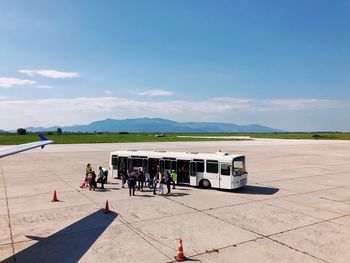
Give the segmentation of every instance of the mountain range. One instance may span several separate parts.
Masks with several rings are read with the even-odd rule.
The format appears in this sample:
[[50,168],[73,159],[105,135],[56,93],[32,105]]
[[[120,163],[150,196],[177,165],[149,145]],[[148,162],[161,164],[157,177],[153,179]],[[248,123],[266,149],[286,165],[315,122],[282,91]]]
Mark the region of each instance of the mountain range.
[[249,125],[239,125],[227,123],[215,122],[178,122],[160,118],[138,118],[134,119],[125,119],[123,120],[107,119],[99,121],[95,121],[87,125],[59,126],[54,126],[45,128],[43,127],[29,127],[25,129],[30,132],[55,131],[59,128],[62,128],[63,132],[139,132],[162,133],[237,133],[261,133],[284,132],[283,130],[277,129],[255,124]]

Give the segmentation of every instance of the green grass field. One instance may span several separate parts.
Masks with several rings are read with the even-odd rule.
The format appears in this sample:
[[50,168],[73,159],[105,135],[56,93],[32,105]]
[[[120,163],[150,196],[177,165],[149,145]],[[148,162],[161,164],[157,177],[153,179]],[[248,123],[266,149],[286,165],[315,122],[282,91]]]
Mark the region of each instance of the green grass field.
[[[57,144],[89,143],[111,143],[134,142],[163,142],[186,141],[212,141],[238,140],[234,139],[217,138],[213,139],[205,138],[182,138],[177,136],[249,136],[253,138],[290,139],[314,139],[325,140],[323,139],[332,140],[350,140],[350,133],[296,133],[262,134],[243,134],[231,133],[219,134],[215,133],[205,134],[167,134],[166,137],[156,137],[155,134],[140,133],[120,134],[116,133],[110,134],[80,134],[46,135],[48,139],[53,140]],[[20,135],[14,134],[0,134],[0,145],[9,145],[33,142],[38,140],[38,136],[35,134]]]
[[[117,133],[113,134],[74,134],[52,135],[45,135],[48,139],[52,140],[57,144],[89,143],[111,143],[134,142],[162,142],[185,141],[208,141],[214,139],[196,138],[179,138],[174,134],[170,134],[165,137],[156,137],[155,134],[136,133],[128,134],[120,134]],[[0,134],[0,145],[6,145],[19,144],[31,142],[39,140],[38,136],[35,134],[20,135],[14,134]],[[224,139],[215,139],[218,140],[226,140]]]

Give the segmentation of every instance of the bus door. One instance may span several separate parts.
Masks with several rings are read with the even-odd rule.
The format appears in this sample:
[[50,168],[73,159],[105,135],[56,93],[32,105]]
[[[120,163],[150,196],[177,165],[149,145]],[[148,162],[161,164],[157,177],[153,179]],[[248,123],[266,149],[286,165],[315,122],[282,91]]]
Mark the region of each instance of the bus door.
[[129,171],[133,169],[133,162],[132,158],[128,157],[127,160],[127,171]]
[[171,174],[172,170],[172,163],[174,158],[165,158],[161,160],[160,161],[160,168],[162,172],[163,170],[164,175],[168,174],[167,173]]
[[155,176],[159,169],[159,159],[155,158],[149,158],[148,161],[148,169],[152,180],[154,176]]
[[159,166],[160,171],[164,172],[165,166],[165,160],[161,159],[159,160],[159,164],[160,168]]
[[220,181],[219,179],[220,185],[218,186],[222,189],[232,189],[232,179],[233,179],[231,175],[231,165],[227,163],[220,163]]
[[190,185],[193,186],[197,186],[197,163],[193,161],[191,161],[190,164]]
[[112,167],[111,166],[112,172],[111,170],[112,176],[113,178],[117,178],[118,176],[118,156],[116,155],[112,155],[111,161],[111,165]]
[[[196,175],[192,174],[193,171],[194,173],[194,170],[191,170],[191,177],[192,175],[191,179],[190,180],[193,180],[189,183],[192,185],[198,186],[200,181],[204,178],[204,160],[202,159],[195,159],[192,161],[194,164],[195,174]],[[197,180],[192,179],[195,175],[195,177],[196,179]]]
[[171,167],[172,171],[176,171],[177,169],[177,164],[176,160],[172,160],[171,163]]
[[144,173],[147,169],[148,171],[148,159],[143,159],[142,162],[142,167]]
[[118,160],[118,175],[117,175],[119,179],[121,178],[121,174],[124,169],[125,174],[127,171],[127,157],[119,157]]
[[177,160],[177,183],[180,184],[189,184],[190,182],[190,161],[188,160]]
[[212,188],[219,188],[220,186],[220,182],[219,184],[220,179],[219,170],[219,164],[217,160],[206,160],[206,172],[204,178],[205,179],[209,180],[210,184]]

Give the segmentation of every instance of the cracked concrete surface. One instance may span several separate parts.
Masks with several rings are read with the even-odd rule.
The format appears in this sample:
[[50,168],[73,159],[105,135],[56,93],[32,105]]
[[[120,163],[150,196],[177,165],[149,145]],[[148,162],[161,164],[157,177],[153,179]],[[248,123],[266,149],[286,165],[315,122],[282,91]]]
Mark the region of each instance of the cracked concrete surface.
[[[185,255],[193,261],[207,262],[350,262],[350,141],[286,140],[257,139],[250,141],[214,142],[142,143],[63,145],[50,145],[43,150],[38,149],[1,159],[0,202],[0,262],[12,262],[172,262],[177,252],[178,238],[183,238]],[[241,190],[231,191],[208,190],[182,186],[178,187],[170,197],[153,196],[151,191],[137,192],[135,197],[129,197],[126,189],[122,189],[119,180],[110,178],[105,191],[91,191],[78,187],[84,176],[85,165],[90,162],[97,171],[99,165],[107,167],[110,151],[123,149],[215,152],[219,150],[246,154],[249,177],[249,186]],[[105,215],[100,211],[107,199],[113,213]],[[57,191],[60,202],[51,202],[53,190]]]

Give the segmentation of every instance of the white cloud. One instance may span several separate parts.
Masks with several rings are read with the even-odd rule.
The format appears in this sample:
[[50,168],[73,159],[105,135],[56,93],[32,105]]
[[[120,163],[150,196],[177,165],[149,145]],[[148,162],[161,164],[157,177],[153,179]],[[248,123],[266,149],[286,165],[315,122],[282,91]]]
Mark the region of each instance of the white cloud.
[[[29,100],[2,100],[0,104],[0,118],[2,122],[0,129],[15,129],[16,127],[66,125],[87,123],[96,120],[111,118],[159,117],[184,121],[219,121],[230,122],[238,116],[241,117],[245,114],[253,113],[254,115],[259,113],[278,112],[304,110],[327,109],[350,109],[350,101],[308,99],[304,100],[292,99],[271,99],[267,100],[245,99],[239,99],[227,97],[223,98],[216,98],[200,101],[178,100],[169,100],[153,101],[137,100],[115,97],[109,97],[93,97],[89,98],[83,97],[68,99],[51,99]],[[2,126],[6,124],[8,127]]]
[[110,90],[106,90],[105,89],[104,94],[108,95],[112,95],[114,93]]
[[23,69],[22,70],[18,70],[19,73],[22,73],[27,75],[31,77],[34,76],[35,76],[35,71],[31,70]]
[[21,86],[35,84],[36,82],[32,80],[24,79],[12,78],[4,77],[0,77],[0,88],[11,88],[17,86]]
[[37,85],[36,88],[41,89],[53,89],[53,87],[49,85]]
[[171,96],[175,94],[172,92],[161,89],[153,89],[155,90],[150,90],[137,93],[139,94],[137,95],[144,96]]
[[269,111],[278,110],[293,110],[316,109],[325,109],[338,108],[349,107],[349,102],[345,101],[334,100],[320,99],[277,99],[271,100],[273,99],[262,100],[262,108],[266,107],[265,110],[271,110]]
[[65,72],[54,70],[44,69],[36,70],[26,69],[22,69],[17,72],[19,72],[25,74],[29,76],[42,76],[50,78],[56,78],[54,79],[61,78],[74,78],[79,77],[79,73],[75,72]]

